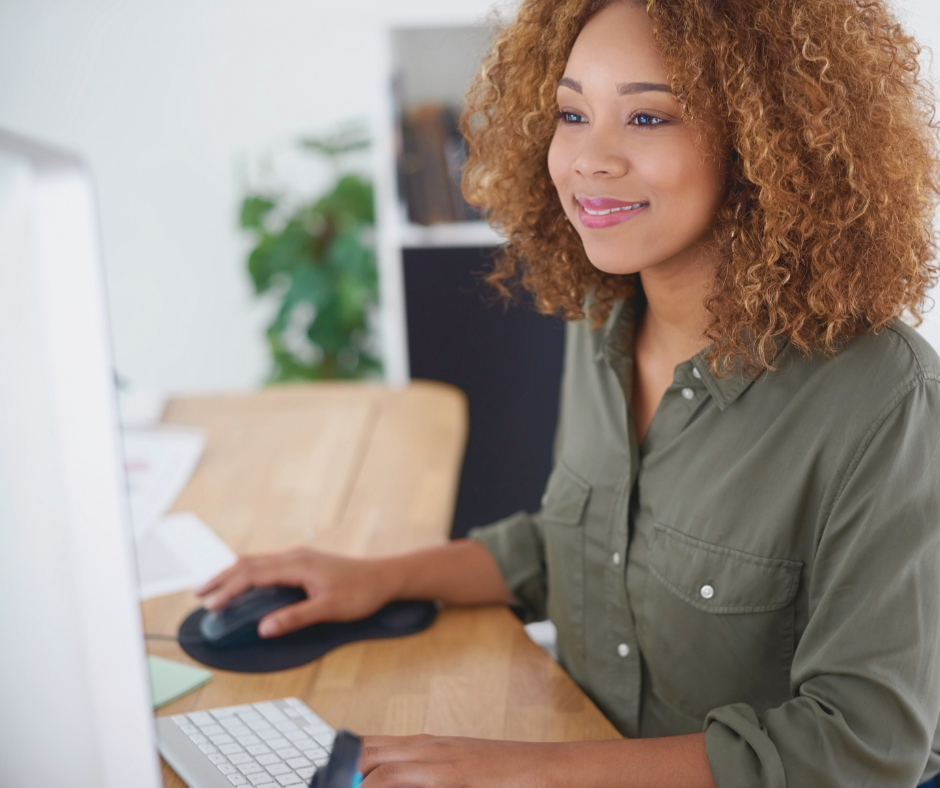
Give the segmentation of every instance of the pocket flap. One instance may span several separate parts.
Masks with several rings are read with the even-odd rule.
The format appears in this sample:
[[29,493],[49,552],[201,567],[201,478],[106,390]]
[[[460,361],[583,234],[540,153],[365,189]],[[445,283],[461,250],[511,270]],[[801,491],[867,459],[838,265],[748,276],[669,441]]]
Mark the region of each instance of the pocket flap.
[[797,592],[802,565],[800,561],[762,557],[695,539],[672,528],[657,523],[654,528],[649,557],[651,573],[685,602],[703,611],[726,614],[767,612],[783,608],[792,602]]
[[581,523],[591,490],[591,485],[569,469],[563,462],[559,461],[553,470],[548,482],[545,494],[542,499],[542,507],[539,515],[543,520],[577,526]]

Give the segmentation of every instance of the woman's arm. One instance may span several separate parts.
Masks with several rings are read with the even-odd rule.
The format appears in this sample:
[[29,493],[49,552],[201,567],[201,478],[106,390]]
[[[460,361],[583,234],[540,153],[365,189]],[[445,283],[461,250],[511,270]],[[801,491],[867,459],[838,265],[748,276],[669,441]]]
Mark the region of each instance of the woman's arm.
[[260,622],[259,633],[264,637],[279,636],[320,621],[343,621],[364,618],[394,599],[425,599],[465,605],[509,602],[511,597],[494,560],[484,545],[468,540],[457,540],[447,544],[394,556],[375,558],[349,558],[301,547],[274,553],[264,553],[240,558],[237,563],[197,590],[209,609],[218,610],[244,591],[254,587],[285,585],[303,588],[309,598],[269,614]]
[[362,755],[363,788],[559,788],[715,788],[706,753],[703,733],[668,738],[564,743],[536,743],[496,741],[449,737],[365,737]]

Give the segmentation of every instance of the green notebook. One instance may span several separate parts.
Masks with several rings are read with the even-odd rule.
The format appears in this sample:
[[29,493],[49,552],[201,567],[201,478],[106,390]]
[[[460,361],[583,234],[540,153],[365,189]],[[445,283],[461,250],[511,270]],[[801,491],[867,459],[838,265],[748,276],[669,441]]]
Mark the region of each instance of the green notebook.
[[147,657],[153,708],[157,709],[207,683],[212,677],[211,671],[152,655]]

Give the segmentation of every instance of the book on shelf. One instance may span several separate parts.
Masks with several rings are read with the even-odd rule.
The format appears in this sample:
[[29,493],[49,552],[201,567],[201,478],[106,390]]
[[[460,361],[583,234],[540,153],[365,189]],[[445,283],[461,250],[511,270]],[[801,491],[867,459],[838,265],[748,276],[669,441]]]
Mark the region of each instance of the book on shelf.
[[479,211],[466,203],[461,192],[461,178],[467,157],[466,144],[458,128],[459,113],[457,109],[440,104],[422,104],[402,112],[399,116],[401,127],[401,143],[398,162],[399,192],[407,208],[408,221],[416,224],[430,225],[448,222],[477,221],[480,217]]

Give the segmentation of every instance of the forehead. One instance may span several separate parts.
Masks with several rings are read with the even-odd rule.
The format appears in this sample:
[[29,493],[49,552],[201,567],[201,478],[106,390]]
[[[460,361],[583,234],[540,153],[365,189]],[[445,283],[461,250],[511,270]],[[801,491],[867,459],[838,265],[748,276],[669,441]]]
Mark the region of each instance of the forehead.
[[601,10],[588,21],[577,38],[567,61],[565,75],[579,79],[601,78],[605,75],[617,81],[669,82],[667,70],[653,36],[653,26],[644,5],[625,2],[615,2]]

